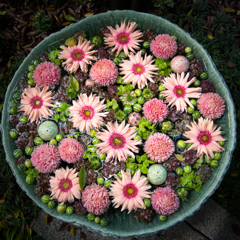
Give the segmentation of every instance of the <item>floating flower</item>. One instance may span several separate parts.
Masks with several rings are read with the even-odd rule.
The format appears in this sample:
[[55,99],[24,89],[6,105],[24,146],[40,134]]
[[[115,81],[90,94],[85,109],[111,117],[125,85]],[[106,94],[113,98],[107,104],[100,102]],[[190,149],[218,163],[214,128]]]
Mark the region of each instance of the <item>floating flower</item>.
[[65,69],[70,73],[78,71],[79,66],[83,72],[87,72],[88,71],[87,66],[87,64],[92,64],[91,61],[92,60],[96,61],[96,56],[90,56],[96,52],[96,50],[91,51],[89,51],[93,49],[94,45],[90,45],[90,42],[85,40],[80,36],[78,40],[78,44],[70,47],[60,46],[60,48],[64,50],[59,53],[59,59],[66,59],[65,63],[64,61],[63,63],[63,67],[65,64]]
[[107,190],[104,186],[102,188],[100,185],[94,184],[93,185],[87,186],[82,193],[82,199],[83,205],[87,210],[87,211],[96,215],[100,215],[104,213],[108,210],[110,204],[108,191]]
[[141,176],[140,170],[137,170],[134,175],[131,179],[131,174],[132,173],[128,172],[121,171],[122,175],[122,179],[118,178],[118,176],[115,176],[117,180],[118,181],[113,181],[113,183],[110,188],[111,190],[110,195],[113,196],[113,201],[112,201],[116,208],[118,208],[121,204],[122,206],[121,212],[122,211],[128,208],[128,213],[130,213],[133,209],[137,211],[138,208],[145,209],[146,207],[143,201],[144,198],[150,198],[151,193],[147,191],[152,187],[149,185],[147,185],[148,181],[147,177]]
[[175,194],[174,190],[169,187],[163,187],[165,188],[159,187],[156,189],[155,189],[151,197],[151,201],[153,209],[159,214],[162,215],[169,215],[173,213],[178,209],[180,205],[180,201],[178,196]]
[[133,139],[136,135],[136,130],[132,128],[131,129],[129,124],[125,125],[125,121],[123,121],[119,126],[117,122],[114,124],[110,122],[106,125],[108,129],[109,130],[103,130],[103,132],[98,132],[96,136],[98,138],[104,142],[99,143],[95,145],[98,149],[99,154],[105,153],[107,154],[106,161],[116,160],[117,159],[120,161],[126,161],[129,156],[130,156],[135,159],[135,156],[131,151],[135,152],[133,153],[138,153],[138,148],[135,146],[141,144],[141,140],[133,140]]
[[32,164],[39,172],[44,173],[49,173],[53,171],[59,165],[61,158],[60,160],[60,155],[57,147],[53,145],[45,144],[43,144],[34,149],[34,150],[31,155],[31,160]]
[[99,112],[106,108],[106,105],[103,104],[104,100],[100,101],[100,98],[95,95],[91,94],[88,98],[87,94],[80,94],[79,96],[79,100],[77,101],[73,101],[73,106],[69,107],[70,115],[72,117],[69,121],[73,122],[73,126],[74,128],[78,128],[80,132],[82,132],[86,131],[89,133],[91,129],[95,128],[99,128],[103,123],[103,118],[101,117],[105,117],[108,113],[109,112]]
[[225,102],[222,97],[219,96],[219,94],[209,92],[211,93],[205,93],[201,95],[197,102],[199,111],[204,117],[214,119],[220,118],[224,113],[225,109]]
[[141,56],[141,51],[139,51],[136,55],[130,54],[129,56],[129,60],[122,60],[122,63],[119,64],[121,72],[120,74],[124,75],[123,79],[125,83],[127,83],[131,82],[134,88],[137,83],[139,89],[140,89],[144,88],[147,84],[147,80],[154,82],[152,78],[154,74],[156,74],[155,70],[156,71],[160,69],[151,63],[155,60],[152,60],[152,56],[147,56],[146,54],[144,60]]
[[58,169],[55,172],[55,176],[51,176],[49,181],[50,187],[49,191],[51,191],[51,195],[52,199],[56,199],[60,202],[63,203],[67,201],[69,202],[73,202],[74,201],[74,197],[78,199],[80,199],[80,195],[81,196],[79,183],[78,172],[76,172],[76,169],[70,169],[67,167],[66,171],[64,168]]
[[159,163],[166,161],[174,152],[175,150],[175,146],[173,141],[170,137],[165,134],[161,133],[156,133],[154,134],[149,136],[146,142],[145,143],[144,149],[146,153],[150,159],[155,161]]
[[138,30],[134,31],[138,25],[134,22],[129,22],[127,26],[125,22],[126,21],[122,22],[120,28],[119,25],[115,25],[116,29],[115,29],[110,26],[108,26],[109,31],[110,29],[111,34],[106,34],[105,43],[107,45],[114,48],[112,50],[113,52],[117,50],[116,57],[123,50],[128,57],[129,51],[136,53],[134,49],[138,50],[140,49],[139,44],[142,40],[138,39],[142,37],[142,33]]
[[38,64],[33,73],[33,78],[35,82],[36,83],[41,87],[47,86],[51,87],[59,83],[61,76],[61,71],[60,67],[55,64],[51,62],[44,62],[39,64]]
[[177,50],[177,43],[172,36],[171,36],[167,34],[160,34],[151,42],[150,47],[150,49],[156,58],[167,59],[171,58],[176,54]]
[[118,76],[118,70],[114,62],[110,60],[106,59],[101,59],[95,63],[92,67],[90,71],[90,76],[93,81],[103,86],[108,86],[115,83]]
[[28,119],[32,122],[41,120],[42,116],[48,119],[49,116],[52,116],[53,112],[47,107],[56,107],[55,105],[51,104],[53,101],[51,96],[53,92],[49,91],[47,93],[48,87],[45,86],[41,92],[40,89],[37,85],[36,87],[32,88],[29,87],[23,91],[22,96],[22,98],[20,102],[21,104],[19,111],[23,111],[24,112],[23,116],[29,115]]
[[209,154],[211,158],[215,157],[213,152],[220,152],[224,150],[217,142],[220,141],[225,141],[225,140],[221,135],[220,127],[219,126],[218,130],[216,125],[214,125],[213,121],[209,119],[203,119],[202,117],[198,119],[198,125],[196,122],[192,122],[191,125],[186,126],[191,130],[186,132],[182,135],[189,139],[190,140],[184,141],[187,143],[192,143],[192,145],[187,149],[189,150],[194,149],[192,150],[197,150],[197,157],[201,156],[205,153],[207,157],[208,158],[209,158]]
[[184,71],[180,76],[177,72],[177,78],[175,74],[170,74],[170,77],[166,77],[163,82],[163,86],[168,90],[162,91],[162,95],[166,98],[166,102],[170,105],[168,106],[175,105],[177,109],[177,111],[182,111],[182,112],[187,109],[187,104],[193,108],[195,108],[194,107],[189,100],[189,98],[199,98],[201,94],[201,92],[200,94],[201,89],[200,87],[194,88],[196,87],[190,88],[189,87],[196,79],[195,77],[188,81],[189,76],[188,72],[184,78]]
[[58,149],[59,147],[59,152],[62,159],[63,160],[69,163],[73,163],[79,160],[83,157],[84,152],[84,148],[82,144],[79,143],[76,139],[70,138],[64,138],[60,143]]
[[143,113],[147,120],[148,120],[154,123],[162,122],[166,117],[168,113],[168,109],[166,104],[164,104],[163,100],[162,100],[155,98],[146,102],[143,107]]

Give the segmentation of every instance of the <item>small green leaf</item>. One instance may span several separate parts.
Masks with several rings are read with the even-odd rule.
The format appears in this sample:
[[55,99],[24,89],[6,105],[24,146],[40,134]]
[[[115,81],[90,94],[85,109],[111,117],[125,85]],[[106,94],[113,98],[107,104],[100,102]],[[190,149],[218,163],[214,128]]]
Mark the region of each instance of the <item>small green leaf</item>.
[[77,20],[75,18],[70,15],[66,15],[65,18],[68,22],[69,21],[75,22]]
[[70,81],[70,85],[75,91],[79,91],[79,84],[76,78],[72,76],[71,75]]
[[81,167],[81,168],[79,172],[79,183],[81,191],[83,191],[84,186],[85,186],[87,175],[86,171],[84,167]]
[[186,159],[180,154],[174,154],[176,158],[180,161],[184,161]]
[[0,11],[0,14],[1,16],[6,15],[6,11]]

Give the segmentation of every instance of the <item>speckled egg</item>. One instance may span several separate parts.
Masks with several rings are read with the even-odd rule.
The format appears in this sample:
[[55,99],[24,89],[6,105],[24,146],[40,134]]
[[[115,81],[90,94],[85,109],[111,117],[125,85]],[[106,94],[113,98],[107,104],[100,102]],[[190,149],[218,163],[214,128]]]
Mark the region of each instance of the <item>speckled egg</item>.
[[52,121],[45,121],[39,125],[38,129],[38,133],[41,138],[46,141],[48,141],[55,138],[58,133],[58,127],[56,123]]
[[165,168],[160,164],[155,164],[149,167],[148,172],[147,176],[150,182],[151,183],[155,185],[159,185],[165,182],[165,181],[167,177],[167,172]]
[[190,62],[189,64],[189,60],[184,56],[180,55],[176,56],[171,60],[170,66],[173,72],[178,73],[187,72],[189,68]]
[[139,121],[140,121],[142,117],[140,113],[132,112],[134,113],[132,113],[128,116],[129,118],[128,123],[132,126],[137,126]]

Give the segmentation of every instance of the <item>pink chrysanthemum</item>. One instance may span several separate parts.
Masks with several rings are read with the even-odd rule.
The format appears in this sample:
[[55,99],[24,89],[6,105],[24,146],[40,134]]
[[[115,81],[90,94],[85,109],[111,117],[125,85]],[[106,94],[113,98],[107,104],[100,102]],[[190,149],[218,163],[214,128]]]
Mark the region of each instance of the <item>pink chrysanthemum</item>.
[[151,42],[150,47],[150,49],[156,58],[167,59],[171,58],[176,54],[177,50],[177,43],[172,36],[171,36],[167,34],[160,34]]
[[100,185],[94,184],[93,185],[87,186],[82,193],[82,199],[83,205],[87,210],[87,211],[96,215],[100,215],[104,213],[108,210],[110,204],[109,195],[107,189],[103,186],[102,188]]
[[59,83],[61,76],[61,71],[60,67],[55,64],[51,62],[45,62],[38,64],[34,72],[33,73],[33,78],[35,82],[36,83],[41,87],[47,86],[51,87]]
[[180,203],[179,197],[175,194],[174,190],[169,187],[163,187],[165,188],[159,187],[156,189],[155,189],[151,197],[151,201],[153,209],[159,214],[162,215],[169,215],[173,213],[179,209]]
[[220,128],[221,130],[221,127],[217,128],[218,127],[214,124],[212,120],[208,119],[203,119],[202,117],[198,119],[198,124],[195,122],[190,122],[192,123],[186,127],[188,127],[190,131],[185,132],[183,135],[184,136],[190,140],[184,141],[187,143],[192,143],[192,145],[187,149],[189,150],[194,149],[192,150],[197,150],[197,157],[201,156],[205,153],[207,157],[208,158],[209,158],[209,154],[211,158],[215,157],[213,152],[220,152],[224,150],[218,143],[218,141],[224,141],[226,140],[222,138]]
[[43,115],[47,120],[49,116],[52,116],[53,112],[47,107],[56,107],[55,105],[51,104],[53,101],[51,96],[53,92],[49,91],[47,93],[48,87],[44,87],[42,91],[39,90],[41,89],[37,86],[33,88],[28,88],[23,91],[20,102],[21,104],[19,111],[23,111],[24,112],[23,116],[29,115],[28,119],[32,122],[36,120],[37,123],[41,119]]
[[73,106],[69,107],[70,115],[72,117],[69,121],[74,122],[73,126],[74,128],[78,128],[81,132],[87,131],[89,133],[91,129],[95,128],[99,128],[103,123],[103,117],[104,117],[109,113],[107,112],[100,112],[106,108],[106,105],[103,104],[104,100],[100,101],[99,97],[96,96],[91,94],[88,98],[87,94],[81,94],[78,101],[73,101]]
[[116,160],[117,159],[120,161],[126,161],[129,155],[130,156],[134,158],[135,158],[135,156],[131,151],[135,152],[133,153],[138,153],[138,148],[135,146],[141,144],[141,140],[136,140],[132,139],[136,136],[136,132],[135,128],[130,128],[129,124],[125,125],[125,121],[123,121],[119,126],[117,122],[114,124],[110,122],[106,125],[108,129],[108,130],[103,129],[103,132],[98,132],[96,136],[98,138],[104,142],[102,142],[97,144],[94,146],[98,147],[98,153],[100,154],[105,153],[107,154],[106,161]]
[[51,191],[51,197],[52,199],[56,199],[60,202],[63,203],[67,201],[69,202],[73,202],[74,201],[74,197],[78,199],[80,199],[81,196],[79,183],[78,172],[76,172],[76,169],[70,169],[67,167],[66,171],[64,168],[58,169],[55,172],[55,177],[53,176],[50,177],[50,187],[49,191]]
[[78,40],[78,44],[74,46],[69,47],[61,46],[59,47],[64,50],[63,51],[59,53],[59,59],[66,59],[65,63],[64,61],[63,63],[63,67],[65,64],[65,68],[68,72],[72,73],[77,71],[79,67],[83,72],[87,72],[88,71],[87,66],[87,64],[92,64],[90,60],[96,61],[96,56],[90,56],[96,52],[96,50],[90,51],[95,46],[90,44],[90,42],[85,40],[80,36]]
[[138,50],[140,49],[139,44],[142,40],[141,41],[142,34],[139,30],[135,31],[134,31],[138,25],[134,22],[129,22],[127,26],[125,22],[126,21],[122,22],[120,28],[119,25],[115,25],[116,29],[115,29],[110,26],[108,26],[109,31],[110,29],[111,34],[106,34],[105,43],[107,45],[114,48],[112,50],[113,52],[117,50],[116,57],[123,50],[126,55],[128,56],[130,49],[130,51],[135,53],[134,49]]
[[31,155],[31,160],[32,164],[39,172],[44,173],[49,173],[53,171],[59,165],[61,158],[60,160],[60,155],[57,147],[53,145],[45,144],[43,144],[34,149],[34,150]]
[[84,148],[82,144],[79,143],[76,139],[70,138],[64,138],[60,143],[59,147],[59,152],[62,159],[63,160],[69,163],[73,163],[79,160],[83,157],[84,152]]
[[150,100],[145,103],[142,109],[143,109],[143,113],[147,120],[148,120],[154,123],[162,122],[166,117],[168,113],[168,109],[166,104],[164,104],[163,100],[162,100],[155,98]]
[[220,118],[224,113],[225,109],[225,102],[223,98],[218,95],[220,94],[209,92],[211,93],[205,93],[201,95],[197,102],[199,111],[204,117],[214,119]]
[[154,74],[156,74],[155,70],[156,71],[160,69],[151,63],[155,60],[152,60],[152,56],[147,56],[146,54],[144,60],[141,56],[141,51],[139,51],[136,55],[130,54],[129,55],[129,60],[122,60],[122,63],[118,65],[121,67],[121,74],[125,76],[123,78],[125,83],[127,83],[131,82],[134,88],[137,83],[139,89],[140,89],[144,88],[147,84],[147,80],[154,82],[152,78]]
[[170,77],[167,77],[164,79],[163,86],[168,90],[162,91],[162,95],[166,98],[166,102],[170,105],[168,106],[175,105],[177,109],[177,111],[182,111],[182,112],[187,109],[187,104],[193,108],[195,108],[194,107],[189,100],[189,98],[199,98],[201,94],[201,88],[199,87],[195,87],[189,88],[189,87],[196,79],[195,77],[188,81],[189,76],[189,72],[184,78],[184,71],[180,76],[177,72],[177,78],[175,74],[170,74]]
[[131,177],[131,173],[129,172],[125,172],[121,171],[122,175],[122,179],[118,178],[118,176],[115,176],[117,180],[118,181],[113,181],[113,183],[110,188],[111,190],[110,195],[113,196],[113,201],[112,201],[116,208],[118,208],[121,204],[122,206],[121,212],[122,211],[128,208],[128,213],[130,213],[133,209],[137,211],[138,208],[145,209],[146,207],[143,201],[144,198],[150,198],[150,196],[151,192],[146,191],[152,187],[149,185],[147,185],[148,181],[147,177],[141,176],[140,170],[137,170],[134,175],[132,179]]
[[149,136],[146,142],[145,143],[144,149],[146,153],[150,159],[155,161],[159,163],[166,161],[174,152],[175,150],[175,146],[173,141],[170,137],[165,134],[161,133],[156,133],[154,134]]
[[111,85],[109,84],[114,84],[118,76],[118,70],[114,62],[110,60],[106,59],[101,59],[95,63],[92,67],[90,71],[90,78],[95,82],[101,85],[106,86]]

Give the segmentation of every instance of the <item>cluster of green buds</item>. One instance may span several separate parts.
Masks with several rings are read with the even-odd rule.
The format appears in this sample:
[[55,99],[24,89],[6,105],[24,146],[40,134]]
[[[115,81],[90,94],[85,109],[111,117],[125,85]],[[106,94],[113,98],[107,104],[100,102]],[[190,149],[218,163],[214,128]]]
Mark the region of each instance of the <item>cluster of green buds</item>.
[[138,140],[142,138],[145,139],[147,139],[149,136],[157,131],[155,127],[155,124],[152,124],[152,122],[148,121],[147,120],[145,117],[142,117],[140,121],[138,122],[137,135],[135,136],[135,140]]
[[[104,154],[100,154],[100,155],[96,153],[97,147],[93,145],[89,145],[88,147],[87,145],[87,148],[84,153],[84,159],[88,159],[90,163],[90,167],[96,170],[100,168],[102,164],[101,161],[102,159],[103,161],[106,157],[106,155]],[[99,139],[95,138],[93,138],[93,141],[95,144],[98,143]]]
[[31,66],[30,64],[28,68],[29,72],[27,75],[28,79],[28,85],[32,87],[34,87],[36,85],[33,79],[33,73],[37,65],[40,63],[39,60],[35,60]]
[[101,36],[97,35],[95,37],[94,35],[91,39],[90,37],[90,42],[95,45],[100,47],[101,45],[102,47],[103,42],[103,38]]
[[154,61],[156,62],[154,64],[160,69],[156,72],[159,73],[166,77],[167,76],[169,76],[172,71],[170,67],[171,60],[166,60],[158,58]]
[[16,92],[16,93],[13,94],[13,98],[10,103],[11,107],[10,112],[10,114],[16,114],[17,112],[17,108],[20,102],[19,102],[21,97],[21,93]]
[[119,105],[116,100],[117,99],[113,99],[110,101],[111,100],[107,100],[106,106],[107,106],[109,111],[113,109],[115,111],[117,111],[119,109]]
[[196,105],[197,107],[197,101],[195,99],[191,99],[190,101],[194,108],[193,109],[190,105],[187,109],[187,112],[190,114],[192,114],[192,116],[194,119],[198,119],[200,116],[200,112],[196,110],[195,109]]
[[107,226],[108,222],[105,218],[100,219],[102,218],[99,217],[94,215],[95,214],[89,213],[87,215],[87,219],[91,221],[93,221],[97,224],[100,224],[102,226]]
[[122,59],[128,58],[127,57],[127,56],[124,52],[120,52],[118,56],[113,59],[114,63],[117,65],[119,65],[121,63]]
[[174,122],[173,124],[172,122],[168,120],[163,120],[165,121],[161,122],[161,131],[164,133],[166,133],[172,130],[174,126]]
[[53,118],[57,123],[60,119],[61,122],[67,122],[67,118],[69,117],[70,112],[68,108],[71,106],[66,103],[56,103],[57,107],[58,108],[54,108],[55,112],[52,117],[53,117]]
[[58,57],[60,50],[58,49],[56,49],[48,53],[49,61],[50,61],[59,66],[60,66],[63,61],[63,60],[58,58]]

